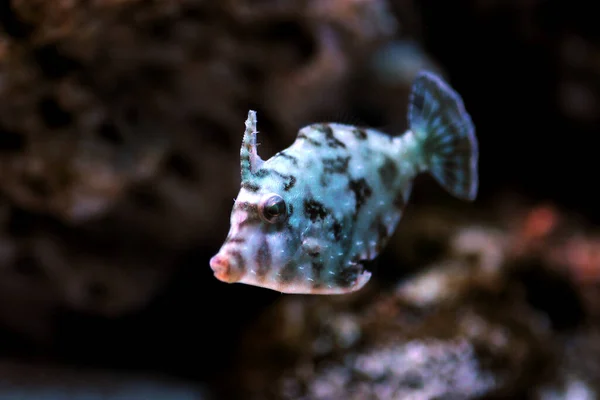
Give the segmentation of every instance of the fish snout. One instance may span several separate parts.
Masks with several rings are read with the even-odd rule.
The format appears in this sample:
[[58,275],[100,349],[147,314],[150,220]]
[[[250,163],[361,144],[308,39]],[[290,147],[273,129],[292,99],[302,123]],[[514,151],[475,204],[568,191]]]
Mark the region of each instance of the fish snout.
[[214,273],[214,276],[221,281],[228,283],[233,283],[238,281],[241,276],[241,272],[240,268],[233,263],[231,258],[224,254],[219,253],[210,259],[210,266]]

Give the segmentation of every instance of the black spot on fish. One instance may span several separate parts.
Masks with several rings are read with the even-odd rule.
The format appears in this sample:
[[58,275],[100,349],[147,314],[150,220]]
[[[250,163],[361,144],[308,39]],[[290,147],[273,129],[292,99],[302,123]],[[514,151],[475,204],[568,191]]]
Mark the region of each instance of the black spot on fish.
[[297,158],[284,152],[281,152],[277,154],[276,153],[275,157],[279,157],[284,158],[290,161],[294,166],[298,166],[298,162]]
[[242,237],[234,237],[232,238],[227,238],[225,241],[225,243],[234,243],[241,244],[246,242],[246,239]]
[[258,185],[250,182],[242,182],[241,187],[251,192],[259,192],[257,191],[261,188]]
[[273,174],[278,176],[284,180],[283,184],[285,191],[289,191],[296,183],[296,176],[284,174],[275,170],[269,169],[259,169],[254,175],[255,177],[260,179],[268,176]]
[[230,273],[237,275],[237,274],[244,275],[246,271],[246,263],[244,258],[240,252],[238,251],[230,251],[229,254],[232,258],[233,260],[232,266],[236,269]]
[[250,160],[248,156],[242,156],[241,159],[241,168],[242,172],[250,169]]
[[264,278],[271,268],[271,254],[269,245],[267,240],[265,236],[262,241],[260,246],[257,251],[256,258],[258,267],[257,268],[257,276],[260,278]]
[[295,254],[298,250],[301,244],[299,235],[296,234],[296,229],[288,222],[286,225],[278,229],[278,233],[276,234],[283,236],[285,239],[284,246],[285,244],[285,250],[286,254],[291,254],[291,255]]
[[325,135],[326,142],[329,147],[334,148],[346,148],[345,144],[335,137],[334,131],[330,125],[326,124],[316,124],[312,126],[321,132]]
[[335,220],[332,227],[334,236],[334,238],[336,241],[340,241],[342,238],[342,226],[340,222],[336,220]]
[[296,263],[292,261],[290,261],[282,268],[279,275],[278,276],[280,282],[284,284],[286,284],[290,283],[296,278],[298,270],[297,267]]
[[318,124],[314,124],[311,126],[313,129],[318,131],[322,133],[327,137],[328,136],[333,136],[333,131],[332,127],[328,124],[324,123],[320,123]]
[[324,219],[327,215],[327,211],[322,203],[320,203],[314,199],[310,198],[304,200],[304,211],[311,221],[314,222],[318,219]]
[[296,178],[294,176],[290,175],[285,178],[289,180],[285,183],[284,184],[284,191],[288,191],[294,186],[296,182]]
[[364,178],[362,178],[355,180],[349,180],[349,189],[352,190],[355,196],[356,203],[355,210],[356,214],[357,214],[366,201],[372,194],[372,190]]
[[321,147],[322,145],[320,142],[312,138],[308,137],[305,133],[301,131],[296,138],[304,140],[312,145],[316,147]]
[[341,271],[334,275],[334,281],[335,285],[340,287],[345,288],[352,286],[356,281],[359,275],[362,271],[362,266],[357,263],[344,267]]
[[284,188],[284,191],[289,191],[296,183],[296,177],[292,175],[289,175],[281,173],[277,171],[273,171],[274,173],[284,180],[283,184]]
[[288,213],[290,216],[293,215],[294,212],[294,208],[293,204],[289,203],[288,206]]
[[329,176],[325,174],[321,174],[319,178],[319,181],[322,187],[326,187],[330,185],[331,180]]
[[239,210],[244,211],[250,216],[255,217],[259,217],[259,210],[258,205],[244,201],[246,202],[241,202],[237,203],[234,207],[235,210]]
[[316,249],[311,249],[313,250],[308,250],[307,253],[310,257],[318,257],[320,254],[320,250]]
[[324,264],[320,262],[312,262],[311,264],[313,280],[312,284],[313,288],[316,288],[322,286],[323,282],[323,280]]
[[389,157],[385,156],[384,163],[379,167],[378,172],[381,180],[384,186],[388,189],[392,189],[395,181],[398,175],[398,169],[396,163]]
[[271,174],[271,170],[265,169],[260,169],[254,173],[254,176],[257,178],[263,178],[270,175]]
[[247,202],[242,202],[235,205],[233,209],[238,210],[245,211],[248,217],[242,221],[239,226],[253,225],[257,225],[262,224],[263,221],[260,217],[258,206],[254,204]]
[[236,202],[234,205],[234,209],[239,210],[241,210],[246,211],[250,205],[250,203],[248,202]]
[[330,175],[336,174],[343,174],[347,173],[350,156],[343,157],[342,155],[337,157],[330,157],[322,159],[323,169],[323,174],[320,175],[320,182],[321,186],[325,187],[329,185],[331,181]]
[[383,217],[379,214],[375,219],[373,223],[372,230],[377,235],[377,239],[376,252],[380,252],[386,242],[388,238],[388,230],[386,225],[385,225]]
[[323,270],[324,266],[325,265],[321,262],[312,262],[311,265],[313,273],[316,276],[320,275]]
[[342,157],[344,156],[340,156],[332,158],[325,158],[322,160],[323,166],[323,172],[332,174],[334,173],[338,173],[342,174],[347,172],[350,158],[350,156]]
[[365,140],[367,139],[367,135],[365,130],[361,128],[355,127],[352,131],[355,137],[360,140]]
[[401,191],[400,190],[394,198],[393,202],[393,206],[399,210],[403,210],[405,206],[405,202],[404,193]]
[[378,235],[378,240],[381,242],[385,241],[388,237],[389,233],[388,234],[388,229],[384,222],[383,223],[383,219],[379,218],[378,221],[377,229]]

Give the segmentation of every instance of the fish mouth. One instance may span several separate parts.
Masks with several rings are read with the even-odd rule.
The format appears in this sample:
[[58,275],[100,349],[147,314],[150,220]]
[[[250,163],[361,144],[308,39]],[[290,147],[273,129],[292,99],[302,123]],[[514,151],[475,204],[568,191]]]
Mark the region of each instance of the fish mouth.
[[209,264],[214,273],[214,276],[219,280],[226,283],[233,283],[239,281],[239,274],[235,273],[236,269],[232,267],[228,257],[221,254],[217,254],[211,258]]

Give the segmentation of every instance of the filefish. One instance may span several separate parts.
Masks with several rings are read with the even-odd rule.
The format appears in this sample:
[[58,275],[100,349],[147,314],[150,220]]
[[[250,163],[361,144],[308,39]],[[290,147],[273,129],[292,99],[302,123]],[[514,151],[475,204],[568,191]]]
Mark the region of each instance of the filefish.
[[453,196],[466,201],[475,201],[478,188],[478,147],[474,125],[459,94],[433,72],[420,71],[412,83],[408,108],[408,130],[399,136],[391,136],[377,130],[337,123],[316,123],[301,128],[291,146],[265,161],[257,154],[257,120],[255,111],[249,110],[241,150],[241,186],[231,211],[229,232],[218,253],[211,258],[210,265],[216,278],[224,282],[249,284],[285,293],[306,294],[344,294],[359,290],[371,279],[371,273],[364,266],[365,261],[374,259],[383,249],[394,232],[409,198],[414,178],[421,173],[429,173]]

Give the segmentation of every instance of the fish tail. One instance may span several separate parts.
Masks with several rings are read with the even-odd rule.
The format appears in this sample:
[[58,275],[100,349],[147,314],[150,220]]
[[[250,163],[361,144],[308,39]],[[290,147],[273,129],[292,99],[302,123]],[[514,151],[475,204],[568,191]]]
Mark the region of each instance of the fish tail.
[[472,120],[465,109],[461,96],[439,77],[432,73],[423,71],[418,74],[413,82],[409,105],[408,118],[410,129],[414,136],[419,154],[419,158],[422,162],[422,168],[432,174],[442,187],[456,197],[464,200],[473,201],[476,197],[478,189],[478,145]]

